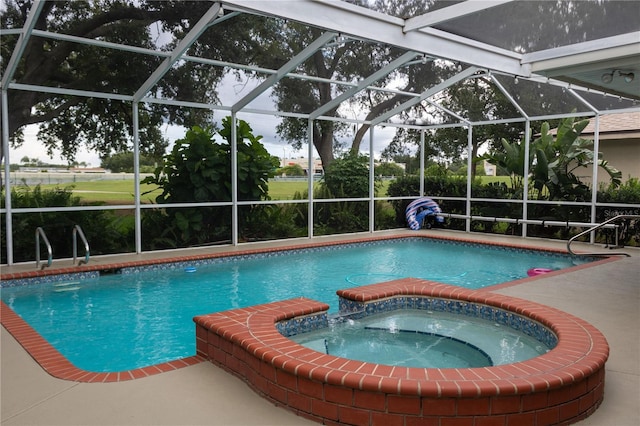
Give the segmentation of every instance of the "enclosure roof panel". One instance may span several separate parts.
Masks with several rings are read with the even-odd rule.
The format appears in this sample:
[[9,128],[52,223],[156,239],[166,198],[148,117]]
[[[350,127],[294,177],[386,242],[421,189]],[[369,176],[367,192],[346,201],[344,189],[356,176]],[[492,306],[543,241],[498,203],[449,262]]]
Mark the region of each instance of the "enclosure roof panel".
[[[291,2],[278,1],[224,0],[225,7],[284,18],[360,38],[368,39],[436,57],[464,63],[481,68],[523,77],[542,76],[584,87],[640,100],[640,2],[609,0],[561,1],[518,1],[486,0],[455,2],[434,1],[426,3],[428,13],[396,16],[365,8],[346,1],[324,0],[312,0]],[[606,75],[613,75],[611,82]]]
[[[35,2],[22,28],[2,28],[2,37],[8,36],[14,52],[5,65],[2,79],[3,89],[39,91],[37,85],[27,79],[15,77],[29,40],[45,38],[53,43],[70,43],[117,51],[126,54],[151,57],[144,60],[145,69],[137,69],[146,79],[139,87],[115,87],[115,82],[106,88],[83,86],[79,80],[69,87],[44,87],[43,92],[75,96],[92,96],[146,102],[199,102],[195,99],[163,98],[170,90],[161,86],[164,76],[174,70],[176,65],[188,62],[218,72],[236,70],[261,78],[261,86],[226,105],[210,105],[236,112],[247,111],[259,96],[269,96],[270,88],[287,79],[326,81],[335,87],[342,86],[332,101],[305,113],[317,118],[364,92],[390,89],[378,84],[394,71],[407,66],[407,61],[395,61],[391,58],[415,56],[416,60],[442,61],[447,63],[465,78],[473,78],[478,74],[500,76],[501,85],[523,115],[539,115],[545,112],[544,101],[538,107],[517,104],[537,101],[522,91],[524,87],[536,89],[547,84],[574,97],[564,102],[567,107],[591,113],[613,109],[638,108],[636,100],[640,100],[640,11],[639,1],[597,0],[561,1],[485,0],[450,1],[432,0],[420,3],[421,9],[399,9],[406,3],[391,1],[375,3],[379,11],[359,5],[373,5],[372,1],[308,0],[223,0],[197,3],[205,11],[197,25],[175,36],[175,44],[153,48],[121,45],[96,38],[75,36],[36,29],[34,23],[38,17],[43,2]],[[279,25],[293,22],[313,28],[326,35],[315,43],[308,43],[276,65],[242,64],[215,57],[193,48],[216,25],[238,25],[237,17],[245,14],[258,15]],[[352,80],[336,81],[332,77],[310,75],[297,67],[317,52],[324,54],[335,36],[335,44],[348,40],[386,46],[391,53],[386,63]],[[370,121],[378,124],[422,102],[434,102],[433,97],[458,81],[445,76],[428,87],[415,90],[387,111]],[[517,86],[517,79],[530,80],[533,84]],[[275,111],[282,115],[293,111]]]

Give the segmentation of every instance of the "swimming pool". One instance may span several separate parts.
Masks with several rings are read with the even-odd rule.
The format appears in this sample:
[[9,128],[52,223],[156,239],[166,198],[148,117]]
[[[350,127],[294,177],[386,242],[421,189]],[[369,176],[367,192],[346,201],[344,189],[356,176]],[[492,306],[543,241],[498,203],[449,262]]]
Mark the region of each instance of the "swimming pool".
[[591,259],[574,258],[556,253],[418,238],[408,238],[273,252],[258,254],[206,259],[196,262],[164,264],[122,269],[112,274],[71,275],[51,277],[37,285],[18,285],[25,282],[3,281],[2,300],[27,322],[78,368],[98,372],[128,370],[190,356],[195,353],[192,317],[204,314],[302,296],[325,302],[337,311],[335,293],[337,289],[407,277],[424,278],[470,288],[481,288],[525,277],[530,268],[562,269],[587,262]]

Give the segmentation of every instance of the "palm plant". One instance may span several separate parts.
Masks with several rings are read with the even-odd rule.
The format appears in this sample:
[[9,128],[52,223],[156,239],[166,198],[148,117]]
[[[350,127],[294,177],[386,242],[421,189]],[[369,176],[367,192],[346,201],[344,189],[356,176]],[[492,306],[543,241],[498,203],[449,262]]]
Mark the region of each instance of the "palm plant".
[[[546,122],[542,124],[539,136],[530,143],[529,156],[528,160],[530,165],[529,177],[538,199],[561,200],[584,198],[589,191],[589,187],[576,174],[578,169],[590,167],[595,163],[609,174],[613,188],[619,186],[621,182],[621,172],[616,169],[603,159],[601,153],[594,154],[592,141],[579,137],[588,123],[588,119],[575,122],[574,118],[569,117],[561,121],[554,135],[550,130],[550,125]],[[511,143],[502,138],[503,151],[495,151],[484,156],[486,160],[508,174],[511,180],[511,190],[516,193],[523,188],[525,161],[525,143],[524,139]]]
[[611,183],[615,188],[621,184],[621,172],[616,169],[603,159],[601,153],[594,154],[592,141],[579,137],[588,123],[588,119],[576,122],[571,117],[563,120],[558,127],[555,137],[549,130],[549,124],[545,122],[541,128],[540,136],[532,142],[531,151],[535,153],[535,161],[531,170],[533,185],[539,194],[548,194],[548,200],[555,200],[566,199],[567,195],[588,192],[588,187],[576,174],[577,170],[589,168],[595,163],[609,174]]

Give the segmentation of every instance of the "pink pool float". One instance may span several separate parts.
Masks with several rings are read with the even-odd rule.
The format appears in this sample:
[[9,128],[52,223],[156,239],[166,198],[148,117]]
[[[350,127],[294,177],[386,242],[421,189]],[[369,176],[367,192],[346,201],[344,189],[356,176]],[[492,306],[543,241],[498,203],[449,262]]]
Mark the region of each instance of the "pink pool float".
[[527,275],[531,277],[539,275],[548,273],[553,271],[552,269],[544,268],[532,268],[527,271]]

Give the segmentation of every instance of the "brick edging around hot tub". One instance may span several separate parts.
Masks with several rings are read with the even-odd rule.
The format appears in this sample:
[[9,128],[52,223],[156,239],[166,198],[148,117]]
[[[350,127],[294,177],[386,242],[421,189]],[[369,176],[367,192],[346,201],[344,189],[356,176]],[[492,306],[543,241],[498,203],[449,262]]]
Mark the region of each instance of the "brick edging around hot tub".
[[341,297],[364,302],[410,295],[463,301],[500,308],[537,321],[552,330],[558,337],[558,345],[546,354],[523,362],[482,368],[448,369],[396,367],[351,360],[321,353],[295,343],[278,332],[276,323],[298,317],[312,316],[328,311],[328,305],[304,298],[294,299],[196,317],[197,353],[245,380],[258,393],[304,417],[328,424],[382,424],[389,425],[438,424],[445,419],[456,419],[456,425],[477,425],[484,420],[493,425],[534,425],[571,424],[590,415],[601,403],[604,392],[605,363],[608,357],[608,345],[603,335],[587,322],[555,309],[532,302],[482,291],[465,289],[417,279],[405,279],[340,291]]

